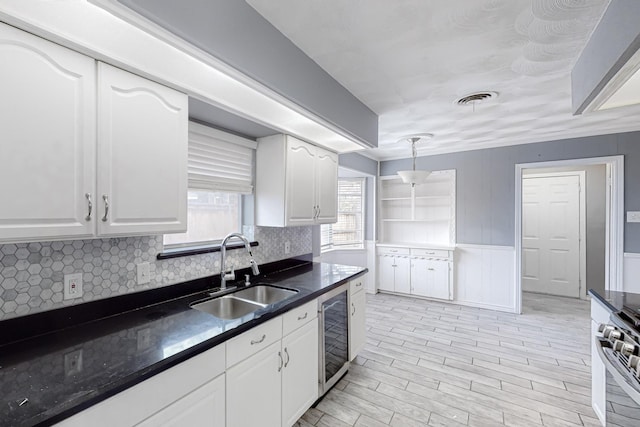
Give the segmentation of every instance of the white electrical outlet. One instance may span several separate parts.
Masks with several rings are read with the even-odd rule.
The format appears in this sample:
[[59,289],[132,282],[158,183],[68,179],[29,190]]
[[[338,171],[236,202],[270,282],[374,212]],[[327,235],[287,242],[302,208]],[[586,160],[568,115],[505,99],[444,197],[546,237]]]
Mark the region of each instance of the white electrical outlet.
[[638,211],[627,211],[627,222],[630,223],[636,222],[640,222],[640,212]]
[[144,328],[142,329],[137,331],[137,347],[138,351],[141,351],[146,349],[150,347],[151,345],[151,329],[149,328]]
[[83,289],[82,272],[64,275],[64,300],[79,298],[83,296]]
[[136,265],[137,277],[137,284],[145,284],[150,282],[150,265],[148,262],[144,262]]
[[291,250],[291,246],[289,241],[285,241],[284,244],[284,252],[285,254],[289,254]]
[[83,349],[78,349],[65,354],[64,357],[64,362],[65,376],[67,377],[75,375],[81,373],[83,368]]

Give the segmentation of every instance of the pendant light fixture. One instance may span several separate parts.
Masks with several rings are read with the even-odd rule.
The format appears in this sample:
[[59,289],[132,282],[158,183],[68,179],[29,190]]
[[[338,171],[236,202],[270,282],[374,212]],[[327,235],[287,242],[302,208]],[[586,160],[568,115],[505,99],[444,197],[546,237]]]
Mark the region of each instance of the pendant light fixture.
[[416,170],[416,165],[415,167],[417,153],[416,144],[419,140],[433,137],[433,134],[425,134],[421,135],[411,136],[410,137],[403,139],[411,143],[412,153],[412,170],[397,171],[397,173],[401,178],[404,183],[409,183],[413,187],[416,185],[423,184],[425,183],[431,172],[426,170]]

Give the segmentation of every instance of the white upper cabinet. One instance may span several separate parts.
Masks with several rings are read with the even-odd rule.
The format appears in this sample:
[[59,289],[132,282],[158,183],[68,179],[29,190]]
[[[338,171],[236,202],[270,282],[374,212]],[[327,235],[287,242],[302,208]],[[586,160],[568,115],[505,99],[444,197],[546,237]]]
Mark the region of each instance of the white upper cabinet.
[[[286,179],[286,225],[304,225],[314,221],[316,202],[316,186],[317,182],[316,173],[316,164],[317,160],[315,147],[311,145],[293,138],[288,138],[286,153],[286,165],[285,169]],[[260,185],[258,182],[258,189]]]
[[0,69],[0,211],[0,243],[119,235],[152,234],[184,231],[186,227],[187,155],[187,96],[161,85],[101,63],[96,75],[96,60],[6,25],[0,23],[0,56],[3,60]]
[[4,24],[0,24],[0,120],[0,241],[39,240],[61,236],[78,237],[91,236],[94,231],[95,210],[89,212],[89,196],[95,206],[95,61],[90,58]]
[[338,177],[337,173],[338,163],[338,156],[334,153],[319,149],[317,152],[315,173],[317,200],[317,208],[316,223],[335,223],[337,220],[337,195]]
[[115,235],[148,234],[185,231],[187,208],[187,174],[188,106],[187,96],[167,87],[103,63],[99,63],[98,74],[98,182],[100,213],[98,224],[99,234],[105,236]]
[[288,226],[333,223],[337,221],[337,180],[338,158],[337,154],[286,135],[276,135],[259,139],[258,143],[256,165],[256,225],[267,226]]

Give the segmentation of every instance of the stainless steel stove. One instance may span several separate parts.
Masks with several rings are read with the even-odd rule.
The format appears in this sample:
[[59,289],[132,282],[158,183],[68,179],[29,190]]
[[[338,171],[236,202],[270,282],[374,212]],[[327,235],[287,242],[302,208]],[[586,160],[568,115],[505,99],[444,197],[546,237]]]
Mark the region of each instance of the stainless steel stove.
[[640,314],[639,307],[626,307],[610,316],[610,324],[601,324],[598,329],[599,334],[596,338],[596,348],[600,357],[606,368],[606,426],[635,427],[640,426]]

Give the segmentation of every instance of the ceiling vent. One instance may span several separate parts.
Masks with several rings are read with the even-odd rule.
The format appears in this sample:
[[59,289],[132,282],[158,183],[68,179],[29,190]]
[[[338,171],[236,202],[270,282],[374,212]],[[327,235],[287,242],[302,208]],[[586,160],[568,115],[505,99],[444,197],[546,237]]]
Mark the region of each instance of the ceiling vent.
[[484,102],[497,98],[498,94],[497,92],[488,91],[484,92],[478,92],[467,95],[458,99],[456,102],[457,105],[464,106],[470,105],[474,106],[479,103]]

